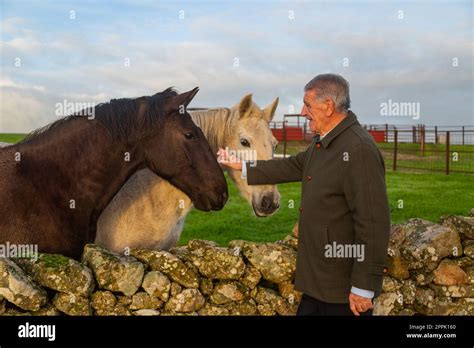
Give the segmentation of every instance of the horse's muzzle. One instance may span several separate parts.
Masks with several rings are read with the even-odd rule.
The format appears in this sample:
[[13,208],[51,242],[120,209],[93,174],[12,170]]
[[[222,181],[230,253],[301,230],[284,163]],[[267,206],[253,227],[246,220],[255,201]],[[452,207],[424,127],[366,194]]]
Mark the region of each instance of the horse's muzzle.
[[252,202],[252,206],[256,215],[259,217],[264,217],[272,215],[279,207],[279,204],[280,198],[279,194],[276,195],[272,193],[268,193],[270,194],[265,194],[260,200],[259,202],[254,200]]
[[193,199],[193,203],[196,209],[204,211],[216,211],[221,210],[224,206],[228,199],[228,194],[227,190],[219,194],[218,194],[210,198],[207,196],[199,195],[194,201]]

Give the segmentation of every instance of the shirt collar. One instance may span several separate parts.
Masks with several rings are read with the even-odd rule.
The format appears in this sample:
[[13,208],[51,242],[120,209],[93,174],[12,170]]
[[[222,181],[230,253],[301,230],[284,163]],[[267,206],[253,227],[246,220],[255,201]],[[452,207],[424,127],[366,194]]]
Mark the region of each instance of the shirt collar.
[[[348,111],[348,113],[346,117],[333,128],[323,136],[315,135],[315,137],[317,142],[320,142],[326,149],[332,141],[340,134],[344,132],[349,127],[358,122],[356,115],[352,111]],[[319,140],[318,137],[319,136]]]
[[325,136],[326,136],[336,127],[337,127],[338,124],[335,125],[337,126],[335,126],[324,135],[320,135],[320,140],[323,140]]

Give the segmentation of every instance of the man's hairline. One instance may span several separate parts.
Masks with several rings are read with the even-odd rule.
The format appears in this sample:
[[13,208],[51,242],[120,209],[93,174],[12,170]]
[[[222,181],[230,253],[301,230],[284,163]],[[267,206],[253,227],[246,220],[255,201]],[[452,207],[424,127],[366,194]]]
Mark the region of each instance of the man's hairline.
[[[304,97],[305,97],[307,92],[313,92],[313,98],[310,99],[313,99],[315,101],[319,101],[316,99],[318,99],[316,91],[316,88],[310,88],[306,89],[305,87],[304,91],[305,95]],[[336,107],[334,108],[337,113],[343,114],[347,116],[349,113],[349,109],[342,110],[338,110]],[[326,97],[326,98],[331,100],[335,107],[335,101],[329,96]],[[305,100],[303,97],[303,102],[306,106]]]

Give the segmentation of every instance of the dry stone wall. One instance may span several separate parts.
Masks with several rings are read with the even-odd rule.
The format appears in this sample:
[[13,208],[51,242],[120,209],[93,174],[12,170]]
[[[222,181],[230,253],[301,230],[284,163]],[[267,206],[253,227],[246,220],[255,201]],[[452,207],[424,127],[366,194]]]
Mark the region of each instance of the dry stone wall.
[[[41,254],[36,258],[0,258],[0,315],[119,315],[123,316],[136,315],[144,316],[163,315],[295,315],[302,295],[293,286],[296,264],[298,233],[296,226],[287,237],[274,243],[258,243],[241,240],[231,241],[226,248],[210,241],[193,240],[184,246],[176,247],[169,251],[131,250],[130,255],[120,255],[93,244],[86,245],[80,262],[60,255]],[[383,281],[383,292],[374,302],[374,315],[474,315],[474,217],[451,216],[443,217],[438,224],[414,218],[404,224],[392,226],[387,261],[387,271]]]

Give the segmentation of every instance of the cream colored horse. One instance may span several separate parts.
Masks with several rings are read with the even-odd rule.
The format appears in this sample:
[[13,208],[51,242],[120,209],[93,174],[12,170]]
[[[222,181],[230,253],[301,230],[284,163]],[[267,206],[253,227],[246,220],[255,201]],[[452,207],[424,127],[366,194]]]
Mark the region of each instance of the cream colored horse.
[[[192,204],[188,196],[165,180],[157,176],[148,169],[144,169],[137,172],[130,178],[101,214],[97,226],[96,243],[117,252],[125,252],[130,248],[141,248],[159,250],[167,250],[175,245],[180,237],[186,216],[191,208]],[[278,98],[263,110],[254,103],[251,94],[244,97],[239,104],[231,108],[221,108],[190,112],[193,120],[202,130],[215,154],[220,147],[238,151],[250,150],[260,160],[271,159],[277,142],[270,131],[269,124],[273,117],[278,103]],[[275,185],[249,186],[245,179],[241,179],[241,172],[227,170],[230,177],[237,186],[241,194],[252,206],[255,214],[260,217],[271,215],[279,208],[280,195]]]

